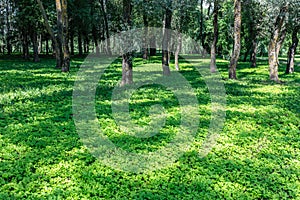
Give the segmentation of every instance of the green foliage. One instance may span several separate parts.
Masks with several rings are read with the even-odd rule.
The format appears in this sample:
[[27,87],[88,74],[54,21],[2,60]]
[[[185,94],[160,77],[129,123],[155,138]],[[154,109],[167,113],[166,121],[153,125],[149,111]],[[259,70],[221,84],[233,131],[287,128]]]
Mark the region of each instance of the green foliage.
[[[53,68],[55,60],[44,59],[41,63],[25,62],[21,60],[4,58],[0,60],[0,189],[0,199],[200,199],[300,199],[300,161],[300,138],[299,133],[300,115],[299,88],[300,82],[299,67],[297,73],[290,75],[281,75],[282,85],[267,81],[268,73],[265,61],[259,61],[257,68],[249,68],[247,63],[240,63],[238,74],[239,81],[224,81],[227,93],[227,120],[216,146],[208,156],[203,158],[197,156],[209,124],[210,116],[210,96],[203,80],[188,63],[181,60],[182,73],[197,92],[201,125],[192,147],[170,167],[163,170],[141,174],[124,173],[105,166],[91,156],[81,142],[76,132],[72,117],[72,89],[78,65],[82,64],[82,60],[73,59],[70,74],[63,74]],[[96,108],[99,120],[108,136],[120,147],[129,151],[155,151],[169,141],[178,123],[177,101],[172,94],[164,88],[156,85],[139,88],[131,99],[131,114],[136,123],[145,124],[149,119],[147,108],[155,102],[161,103],[169,113],[167,125],[162,133],[150,139],[137,139],[120,133],[111,116],[110,99],[113,87],[119,81],[121,74],[121,66],[118,59],[106,72],[100,82],[96,98]],[[223,77],[227,77],[228,61],[218,60],[218,67]],[[142,59],[134,59],[135,67],[142,67]],[[160,63],[161,57],[151,57],[153,63]],[[279,73],[284,74],[284,66]],[[300,62],[299,56],[296,63]]]

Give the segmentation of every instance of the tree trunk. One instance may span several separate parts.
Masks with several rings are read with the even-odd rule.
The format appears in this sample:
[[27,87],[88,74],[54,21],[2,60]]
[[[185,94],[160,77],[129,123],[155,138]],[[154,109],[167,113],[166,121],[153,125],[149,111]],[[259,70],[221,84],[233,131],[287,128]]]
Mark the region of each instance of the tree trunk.
[[178,32],[177,45],[175,53],[175,68],[178,72],[180,70],[179,61],[179,54],[181,50],[182,46],[182,36],[180,32]]
[[143,43],[144,41],[143,55],[143,59],[146,60],[148,59],[149,48],[148,47],[148,27],[149,25],[147,17],[145,13],[145,10],[143,14],[144,27],[145,31],[144,29]]
[[106,36],[106,50],[108,55],[111,55],[112,54],[110,46],[110,40],[109,29],[107,15],[106,11],[105,0],[99,0],[99,2],[100,2],[103,15],[104,19],[104,23]]
[[78,51],[80,57],[81,56],[83,55],[82,40],[82,35],[80,30],[78,30],[78,49],[79,53]]
[[63,40],[62,44],[63,50],[63,59],[62,72],[69,72],[70,68],[70,61],[69,44],[69,21],[67,11],[67,1],[69,0],[61,0],[62,10],[63,28]]
[[280,12],[276,19],[274,26],[274,30],[269,44],[268,54],[269,60],[270,76],[270,80],[277,81],[275,82],[280,82],[278,75],[278,53],[280,49],[278,47],[278,43],[280,39],[279,36],[280,38],[281,31],[285,21],[286,15],[288,9],[287,5],[284,5],[280,10]]
[[[122,56],[122,77],[121,86],[122,86],[133,83],[132,68],[133,67],[132,60],[132,56],[133,58],[132,52],[125,52]],[[131,18],[132,8],[131,0],[123,0],[123,19],[125,23],[126,28],[129,29],[131,28],[132,24]]]
[[31,38],[33,46],[34,58],[34,62],[38,62],[40,61],[39,56],[39,48],[38,41],[38,37],[36,32],[34,32],[31,34],[32,36]]
[[252,49],[250,61],[251,63],[251,67],[256,67],[257,65],[257,55],[258,45],[256,37],[252,42]]
[[229,72],[229,78],[232,79],[237,79],[236,72],[236,70],[240,54],[241,42],[241,0],[235,0],[234,3],[234,45],[233,52],[230,63]]
[[298,34],[300,27],[295,27],[292,34],[292,43],[290,47],[289,46],[288,59],[286,70],[286,72],[284,73],[289,74],[294,73],[294,64],[295,56],[298,44],[299,44]]
[[214,37],[211,48],[211,55],[210,70],[213,74],[214,73],[217,71],[216,60],[216,54],[218,38],[219,33],[218,26],[218,20],[219,4],[218,0],[215,0],[214,3],[214,18],[213,22],[214,30]]
[[11,55],[12,51],[11,38],[11,23],[10,18],[11,10],[11,6],[9,2],[10,1],[6,1],[6,22],[7,28],[6,37],[6,41],[7,55]]
[[29,46],[28,37],[27,30],[23,30],[22,33],[22,44],[23,54],[23,58],[27,60],[28,58],[29,60]]
[[99,55],[100,53],[99,45],[98,40],[97,34],[98,36],[97,31],[95,25],[93,25],[92,29],[92,33],[95,46],[96,51],[96,55]]
[[172,2],[170,1],[169,0],[169,4],[165,9],[165,15],[164,26],[164,30],[162,46],[162,64],[163,74],[164,76],[168,76],[171,74],[169,66],[169,50],[168,52],[171,35],[171,27],[172,13],[171,6]]
[[154,36],[153,35],[150,39],[150,47],[151,45],[150,52],[150,56],[156,56],[157,51],[155,47],[156,47],[156,37]]

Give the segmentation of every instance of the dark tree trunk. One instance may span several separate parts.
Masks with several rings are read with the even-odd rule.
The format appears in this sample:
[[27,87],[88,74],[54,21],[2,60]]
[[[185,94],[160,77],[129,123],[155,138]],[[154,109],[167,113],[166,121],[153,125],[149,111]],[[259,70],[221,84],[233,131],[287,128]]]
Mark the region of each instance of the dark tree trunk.
[[61,0],[62,12],[63,31],[62,45],[63,49],[63,57],[62,72],[68,72],[70,69],[70,61],[69,44],[69,38],[68,23],[67,6],[67,0]]
[[292,43],[290,47],[289,46],[288,59],[286,70],[286,72],[284,73],[289,74],[294,73],[294,64],[295,56],[298,44],[299,44],[298,32],[299,32],[300,27],[295,27],[292,34]]
[[31,38],[33,46],[34,58],[34,62],[38,62],[40,61],[39,56],[39,50],[38,39],[36,31],[35,33],[34,31],[31,35],[33,36]]
[[240,54],[241,44],[241,0],[235,0],[234,3],[234,45],[233,52],[230,63],[229,70],[229,78],[232,79],[237,79],[236,73],[236,69],[237,67]]
[[[133,83],[132,66],[133,68],[132,59],[133,56],[131,52],[125,52],[122,56],[122,77],[121,86],[128,85],[126,84],[131,84]],[[123,19],[125,23],[126,28],[129,29],[131,28],[132,24],[131,18],[132,8],[131,0],[123,0]]]
[[278,43],[280,39],[281,32],[283,27],[286,16],[287,11],[288,9],[287,5],[286,5],[282,7],[279,14],[276,19],[274,26],[274,30],[269,44],[268,53],[269,60],[270,76],[270,80],[277,81],[275,82],[280,82],[278,75],[278,54],[280,49],[278,49]]
[[145,30],[144,31],[143,41],[144,39],[143,43],[144,41],[143,55],[143,59],[146,60],[148,59],[149,50],[148,43],[148,27],[149,25],[147,17],[144,11],[143,15],[144,27]]
[[23,54],[23,58],[27,60],[28,58],[29,60],[29,48],[28,35],[26,30],[23,30],[22,33],[22,44]]
[[150,56],[156,56],[157,51],[155,47],[156,47],[156,37],[154,36],[153,35],[150,39],[150,47],[151,45],[150,52]]
[[164,76],[168,76],[171,74],[169,66],[169,50],[168,52],[171,35],[171,27],[172,13],[171,6],[172,2],[170,1],[169,0],[169,4],[165,9],[165,13],[164,26],[164,30],[162,46],[162,64],[163,74]]
[[80,30],[78,30],[78,49],[79,53],[78,51],[80,57],[81,56],[83,55],[82,40],[82,35]]
[[218,25],[218,18],[219,8],[219,4],[218,0],[215,0],[214,3],[214,18],[213,22],[214,28],[214,38],[211,47],[211,55],[210,70],[213,74],[214,73],[217,71],[216,60],[216,54],[218,38],[219,34]]
[[252,41],[252,48],[250,61],[251,63],[251,67],[256,67],[257,65],[257,56],[258,44],[256,38]]
[[181,50],[182,46],[182,36],[180,32],[178,32],[177,43],[177,45],[175,53],[175,68],[178,72],[180,70],[179,61],[179,54]]
[[93,24],[92,31],[93,39],[95,46],[96,51],[96,55],[99,55],[100,53],[99,45],[98,41],[97,30],[95,26]]

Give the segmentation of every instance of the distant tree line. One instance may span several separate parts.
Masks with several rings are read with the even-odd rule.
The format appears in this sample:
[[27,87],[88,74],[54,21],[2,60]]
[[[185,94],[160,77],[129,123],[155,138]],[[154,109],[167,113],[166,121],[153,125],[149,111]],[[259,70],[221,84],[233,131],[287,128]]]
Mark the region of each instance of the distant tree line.
[[[300,9],[300,0],[265,0],[261,1],[255,0],[169,0],[0,0],[0,54],[22,53],[24,59],[33,58],[34,62],[39,62],[41,54],[53,54],[56,59],[56,67],[67,73],[70,68],[70,56],[77,55],[82,56],[89,53],[93,50],[95,54],[105,53],[111,54],[109,38],[116,33],[133,28],[144,27],[162,27],[166,29],[173,29],[192,38],[200,44],[206,52],[210,53],[211,57],[210,71],[216,73],[216,58],[220,57],[230,60],[229,69],[229,79],[237,79],[238,61],[250,62],[251,67],[257,67],[257,56],[268,56],[270,79],[279,82],[278,74],[279,56],[285,56],[287,60],[286,67],[286,73],[293,73],[295,66],[295,55],[297,51],[299,41],[298,36],[300,25],[299,13]],[[162,68],[164,76],[170,74],[169,64],[170,59],[168,30],[166,31],[162,39]],[[123,73],[122,84],[130,84],[132,80],[132,53],[122,55],[123,63]],[[182,34],[177,34],[178,41],[174,53],[176,70],[180,69],[178,60],[180,50],[182,46]],[[144,60],[156,54],[156,49],[144,48],[142,53]],[[145,35],[145,43],[154,41],[148,41]]]

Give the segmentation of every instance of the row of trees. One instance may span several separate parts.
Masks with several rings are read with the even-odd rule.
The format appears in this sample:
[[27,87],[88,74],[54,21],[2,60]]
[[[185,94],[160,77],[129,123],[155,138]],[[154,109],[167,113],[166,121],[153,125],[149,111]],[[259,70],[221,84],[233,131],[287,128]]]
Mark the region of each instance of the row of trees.
[[[47,54],[53,51],[57,61],[56,67],[69,72],[70,60],[70,55],[89,53],[90,47],[94,45],[96,54],[103,53],[111,54],[110,36],[121,31],[137,27],[162,27],[166,29],[175,29],[180,32],[188,35],[200,43],[203,48],[212,55],[210,67],[212,72],[216,71],[216,58],[220,56],[230,59],[229,78],[237,79],[236,71],[239,60],[250,61],[252,67],[256,67],[257,55],[269,57],[270,79],[279,82],[278,74],[279,58],[280,53],[287,55],[287,62],[286,73],[294,73],[294,60],[298,42],[298,34],[300,25],[299,14],[300,0],[265,0],[261,1],[255,0],[188,0],[100,0],[1,0],[0,5],[0,22],[1,26],[0,39],[0,53],[10,54],[14,52],[22,52],[24,58],[28,60],[30,49],[32,49],[34,61],[39,62],[39,55],[42,51]],[[170,75],[169,63],[170,55],[168,50],[170,34],[166,30],[162,40],[162,66],[164,75]],[[130,84],[132,80],[132,54],[123,54],[123,84]],[[175,66],[179,71],[178,55],[180,51],[182,40],[180,33],[178,39],[178,45],[175,50]],[[144,48],[142,58],[147,59],[156,53],[155,49]]]

